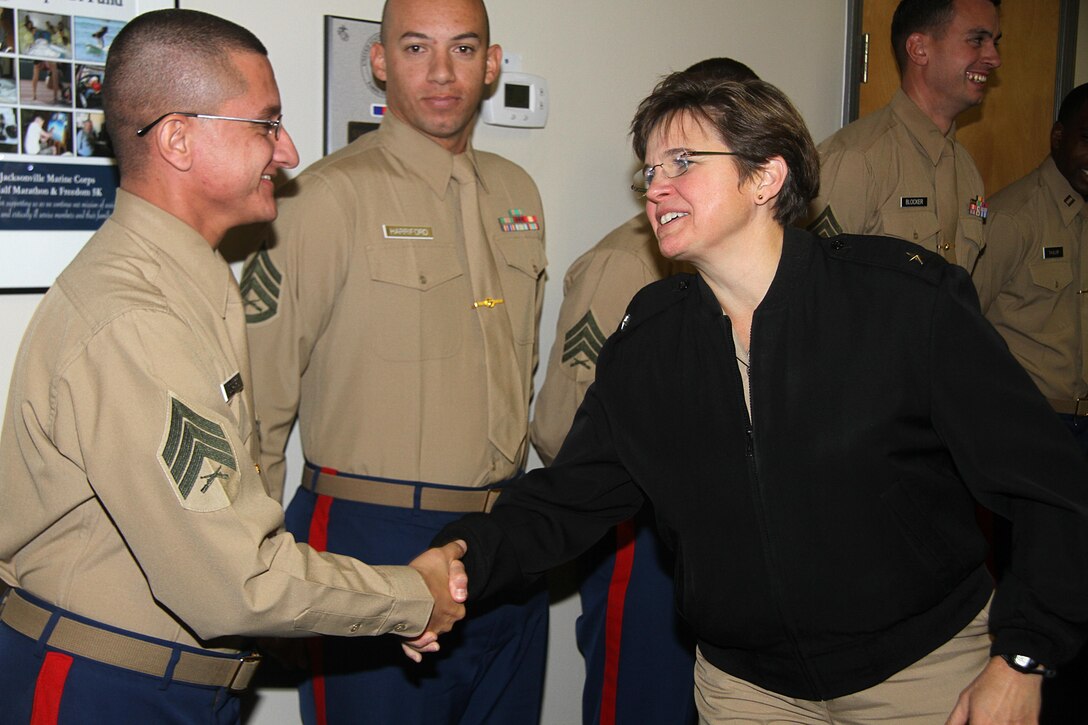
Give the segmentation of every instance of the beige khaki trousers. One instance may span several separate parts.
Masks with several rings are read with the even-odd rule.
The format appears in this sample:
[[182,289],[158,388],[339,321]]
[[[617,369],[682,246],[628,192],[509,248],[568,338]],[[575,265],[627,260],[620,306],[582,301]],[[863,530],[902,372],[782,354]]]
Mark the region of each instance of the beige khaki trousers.
[[912,725],[943,725],[954,706],[961,691],[982,671],[989,659],[988,604],[968,626],[942,646],[917,662],[877,685],[853,694],[826,701],[815,701],[786,697],[731,676],[709,664],[698,651],[695,669],[695,698],[701,725],[716,725],[724,723],[858,725],[889,723]]

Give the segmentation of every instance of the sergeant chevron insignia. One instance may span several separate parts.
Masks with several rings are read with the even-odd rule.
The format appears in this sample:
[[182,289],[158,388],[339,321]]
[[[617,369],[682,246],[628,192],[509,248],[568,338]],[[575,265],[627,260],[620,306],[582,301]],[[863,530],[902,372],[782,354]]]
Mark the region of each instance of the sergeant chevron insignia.
[[266,250],[260,250],[245,266],[241,276],[240,289],[243,300],[247,323],[251,324],[264,321],[273,317],[278,309],[278,301],[281,289],[282,275],[273,263]]
[[807,228],[808,231],[820,237],[828,238],[842,234],[843,230],[836,218],[829,204],[812,222]]
[[218,510],[229,506],[239,478],[238,465],[231,443],[221,424],[195,411],[172,394],[169,398],[167,426],[163,436],[160,465],[172,483],[172,488],[182,506],[189,510],[205,512]]
[[608,337],[600,330],[591,309],[565,333],[562,357],[562,363],[569,363],[570,368],[583,367],[589,369],[595,367],[601,348]]

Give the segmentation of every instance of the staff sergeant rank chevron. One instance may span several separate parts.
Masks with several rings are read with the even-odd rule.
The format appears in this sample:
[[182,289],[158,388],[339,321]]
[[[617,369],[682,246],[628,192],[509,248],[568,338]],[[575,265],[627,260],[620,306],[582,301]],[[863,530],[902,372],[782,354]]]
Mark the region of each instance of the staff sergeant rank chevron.
[[590,310],[565,333],[562,362],[572,367],[579,367],[591,368],[595,367],[601,349],[607,338],[602,332],[591,310]]
[[239,286],[245,309],[247,323],[252,324],[272,318],[278,310],[278,301],[282,280],[282,275],[272,262],[266,250],[262,250],[249,261],[243,270]]
[[223,509],[231,504],[232,494],[236,491],[239,477],[236,457],[222,425],[196,412],[172,394],[169,400],[168,424],[163,437],[160,465],[170,480],[175,494],[183,507],[191,511],[208,512]]

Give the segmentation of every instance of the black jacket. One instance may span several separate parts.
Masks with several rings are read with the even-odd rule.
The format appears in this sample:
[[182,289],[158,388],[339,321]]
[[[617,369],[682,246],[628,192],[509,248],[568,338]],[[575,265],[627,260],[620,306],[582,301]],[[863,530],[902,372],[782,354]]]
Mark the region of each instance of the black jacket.
[[1077,445],[983,317],[967,272],[916,246],[893,239],[847,236],[824,240],[788,229],[778,271],[753,320],[750,354],[751,422],[746,411],[729,323],[702,278],[686,274],[644,287],[600,355],[596,379],[552,468],[533,471],[505,492],[490,515],[474,515],[452,525],[436,540],[467,539],[470,597],[481,597],[568,560],[651,499],[661,534],[677,551],[677,605],[697,633],[704,656],[716,667],[775,692],[807,699],[829,699],[873,686],[942,645],[969,622],[991,595],[992,582],[984,567],[986,544],[975,522],[975,500],[1015,522],[1013,561],[992,606],[993,653],[1027,654],[1053,666],[1074,655],[1088,617],[1088,467]]

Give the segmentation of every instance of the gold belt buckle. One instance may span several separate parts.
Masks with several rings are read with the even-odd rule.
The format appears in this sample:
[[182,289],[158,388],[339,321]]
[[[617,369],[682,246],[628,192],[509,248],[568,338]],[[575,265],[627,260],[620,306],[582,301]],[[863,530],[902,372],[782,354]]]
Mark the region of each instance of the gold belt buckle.
[[254,653],[242,658],[238,662],[238,667],[228,687],[232,691],[241,691],[246,689],[249,685],[262,659],[260,654]]

